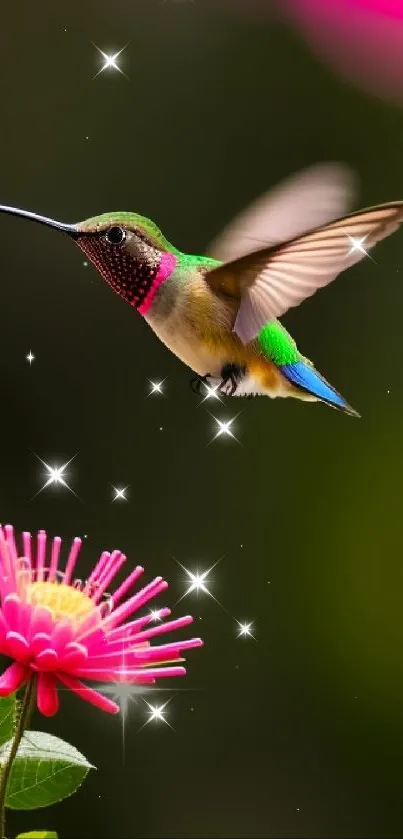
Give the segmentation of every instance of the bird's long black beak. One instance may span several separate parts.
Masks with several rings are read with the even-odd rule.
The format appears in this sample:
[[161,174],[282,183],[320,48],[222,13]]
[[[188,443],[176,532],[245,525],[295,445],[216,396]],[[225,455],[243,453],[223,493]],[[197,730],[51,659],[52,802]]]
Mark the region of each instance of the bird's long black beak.
[[74,238],[78,238],[79,232],[76,225],[68,224],[28,211],[4,205],[0,205],[0,213],[4,213],[21,217],[51,227],[60,231],[66,233]]

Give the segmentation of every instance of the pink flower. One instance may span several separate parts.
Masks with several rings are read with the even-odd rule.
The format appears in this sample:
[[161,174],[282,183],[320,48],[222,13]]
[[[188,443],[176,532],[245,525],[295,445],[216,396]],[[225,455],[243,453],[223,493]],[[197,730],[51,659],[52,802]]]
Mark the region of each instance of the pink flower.
[[[51,716],[58,711],[58,682],[92,704],[111,713],[119,712],[119,706],[81,681],[81,679],[115,683],[122,682],[140,685],[151,685],[157,678],[186,675],[184,666],[171,666],[182,659],[182,651],[203,645],[200,638],[154,646],[149,643],[152,638],[190,624],[194,620],[190,615],[146,628],[156,617],[150,613],[128,621],[139,610],[168,587],[166,581],[159,576],[135,594],[127,596],[145,569],[137,565],[111,595],[106,594],[113,580],[127,558],[119,551],[103,552],[87,581],[73,580],[73,574],[81,545],[81,538],[73,540],[64,570],[59,570],[61,539],[55,536],[47,546],[47,534],[40,530],[35,541],[27,531],[22,534],[23,550],[19,559],[12,525],[0,527],[0,652],[14,660],[0,677],[0,696],[7,696],[15,691],[35,674],[37,678],[37,706],[42,715]],[[159,620],[171,614],[167,607],[158,611]]]

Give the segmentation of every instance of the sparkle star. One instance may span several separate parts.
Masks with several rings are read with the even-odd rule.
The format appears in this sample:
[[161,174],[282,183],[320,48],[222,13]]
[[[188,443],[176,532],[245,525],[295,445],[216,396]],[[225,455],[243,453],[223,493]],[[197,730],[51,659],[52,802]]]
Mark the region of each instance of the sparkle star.
[[213,416],[217,426],[217,431],[210,442],[213,442],[220,437],[229,437],[233,439],[237,442],[239,442],[235,436],[232,430],[232,426],[235,421],[237,417],[227,420],[220,420]]
[[364,246],[364,242],[367,240],[367,235],[361,238],[357,238],[350,236],[352,235],[347,234],[351,244],[351,247],[349,253],[350,255],[354,252],[359,252],[368,257],[368,253]]
[[188,571],[187,572],[190,582],[190,584],[186,594],[189,594],[194,591],[198,592],[200,591],[207,594],[210,594],[206,584],[209,571],[206,571],[200,574],[197,572],[195,573]]
[[35,356],[33,355],[31,349],[28,354],[26,355],[26,359],[29,363],[31,367],[31,365],[33,360],[35,360]]
[[151,610],[150,611],[150,619],[156,622],[162,620],[161,614],[161,610],[155,609]]
[[148,706],[149,711],[147,712],[149,717],[146,721],[142,727],[143,728],[147,725],[152,722],[163,722],[171,728],[173,729],[172,725],[168,721],[165,716],[165,709],[171,700],[170,699],[161,705],[153,705],[144,700],[146,705]]
[[211,385],[204,383],[204,386],[206,393],[200,404],[202,404],[209,399],[216,399],[221,402],[223,401],[220,396],[219,392],[219,385]]
[[157,394],[162,395],[163,393],[163,387],[165,380],[164,378],[163,380],[159,381],[155,381],[149,380],[150,385],[150,389],[148,395],[146,396],[149,396]]
[[253,640],[256,640],[252,632],[253,623],[241,622],[237,621],[238,627],[238,637],[251,637],[255,639]]
[[126,494],[125,494],[129,487],[127,486],[125,487],[120,489],[114,486],[113,485],[113,489],[115,493],[115,495],[111,503],[115,501],[120,500],[128,501]]
[[36,495],[37,495],[49,486],[59,484],[66,488],[75,495],[77,495],[68,484],[65,479],[66,475],[66,469],[72,461],[77,455],[74,455],[71,459],[61,466],[51,465],[47,463],[37,455],[35,455],[44,466],[47,471],[46,475],[47,479]]
[[104,60],[104,63],[94,77],[95,78],[101,73],[107,70],[113,70],[119,72],[127,78],[126,74],[123,71],[117,62],[117,60],[124,50],[127,48],[128,44],[126,44],[123,48],[113,55],[109,55],[102,50],[95,44],[93,44],[98,51],[101,55]]
[[191,571],[184,566],[177,560],[174,561],[180,566],[187,576],[187,588],[184,594],[179,598],[178,602],[188,595],[194,592],[198,595],[201,592],[210,596],[223,608],[223,606],[211,592],[208,587],[209,583],[209,576],[211,572],[221,560],[221,558],[208,569],[200,573],[197,569],[195,572]]

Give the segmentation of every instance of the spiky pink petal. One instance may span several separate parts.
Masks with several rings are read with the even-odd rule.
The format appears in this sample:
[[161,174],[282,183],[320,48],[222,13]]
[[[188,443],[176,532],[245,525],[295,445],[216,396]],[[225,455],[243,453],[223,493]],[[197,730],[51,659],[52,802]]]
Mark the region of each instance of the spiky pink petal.
[[123,650],[119,652],[110,654],[108,653],[102,656],[92,656],[88,665],[83,663],[82,667],[90,666],[93,668],[101,668],[105,667],[111,670],[125,668],[123,669],[146,667],[150,664],[181,660],[181,656],[179,647],[169,652],[165,652],[160,648],[156,647],[146,651],[141,655],[142,650],[136,651],[127,651]]
[[159,678],[178,677],[186,675],[186,668],[177,666],[176,667],[144,668],[125,669],[123,666],[121,669],[109,668],[95,668],[87,667],[78,669],[76,672],[78,677],[96,681],[124,681],[141,684],[145,680],[150,683]]
[[7,696],[20,688],[22,684],[26,681],[30,674],[29,669],[23,665],[17,662],[15,662],[8,667],[0,677],[0,696]]
[[115,607],[120,601],[127,592],[131,589],[134,584],[138,579],[144,572],[144,568],[141,566],[137,566],[122,583],[114,593],[113,596],[113,602]]
[[151,645],[147,642],[140,642],[137,644],[130,636],[127,638],[123,637],[117,641],[109,642],[109,640],[92,646],[88,649],[88,653],[92,660],[94,657],[103,657],[106,655],[114,655],[121,656],[124,652],[128,652],[134,649],[147,648]]
[[24,637],[20,633],[9,631],[6,636],[6,640],[10,657],[22,663],[29,661],[31,656],[30,646]]
[[100,575],[102,572],[111,555],[109,551],[104,551],[101,555],[87,581],[87,584],[91,584],[98,580]]
[[82,620],[77,631],[77,640],[82,640],[85,638],[87,645],[90,639],[104,637],[105,633],[103,626],[100,626],[100,614],[98,609],[95,609],[92,613]]
[[[108,633],[108,638],[112,643],[123,638],[132,637],[146,625],[154,620],[151,614],[148,614],[142,617],[111,630]],[[159,616],[161,620],[171,614],[171,610],[166,607],[159,610]]]
[[7,594],[3,601],[2,611],[5,622],[9,630],[13,631],[17,631],[19,627],[19,620],[21,604],[21,599],[17,593]]
[[23,540],[23,551],[24,557],[28,560],[30,565],[32,565],[32,559],[31,548],[32,538],[30,532],[23,532],[22,536]]
[[59,669],[60,665],[60,661],[58,656],[56,652],[53,648],[48,647],[43,650],[36,656],[35,665],[38,670],[43,671],[55,672]]
[[6,525],[4,528],[5,535],[9,551],[10,557],[14,564],[16,563],[18,554],[17,552],[14,534],[14,528],[10,525]]
[[63,652],[60,661],[60,667],[67,670],[69,672],[77,670],[78,667],[84,666],[88,658],[88,653],[87,649],[84,645],[74,642],[68,644]]
[[118,713],[120,709],[116,703],[105,697],[100,693],[90,688],[78,679],[66,674],[59,673],[58,676],[59,680],[67,687],[86,701],[103,710],[110,713]]
[[111,557],[111,561],[105,573],[99,578],[96,590],[93,599],[95,603],[98,603],[101,598],[108,588],[110,584],[126,560],[126,556],[118,552],[114,552]]
[[110,577],[109,576],[112,570],[118,567],[122,556],[123,556],[122,552],[118,550],[113,550],[110,554],[104,566],[100,571],[97,579],[98,585],[102,584],[106,577]]
[[30,646],[32,654],[35,658],[42,652],[50,647],[51,647],[51,636],[45,633],[36,633],[32,638],[30,642]]
[[46,545],[47,537],[45,531],[42,530],[37,533],[37,551],[36,572],[37,570],[36,579],[41,582],[44,578],[44,569],[45,561]]
[[38,677],[37,694],[37,706],[39,711],[44,715],[49,717],[54,715],[58,711],[59,703],[56,681],[54,675],[49,673],[40,673]]
[[0,549],[2,560],[2,572],[0,575],[0,588],[2,599],[9,593],[15,590],[15,563],[12,562],[8,545],[3,529],[0,526]]
[[115,667],[146,666],[151,663],[178,660],[181,656],[184,650],[195,648],[202,646],[202,642],[200,638],[196,638],[181,642],[152,647],[148,645],[131,648],[123,646],[119,649],[113,651],[109,651],[109,645],[105,654],[97,655],[91,655],[90,665],[95,667],[104,666],[111,668]]
[[56,579],[58,567],[60,551],[62,541],[60,537],[55,537],[53,540],[51,556],[51,560],[48,580],[52,582]]
[[69,585],[71,580],[72,575],[78,556],[81,547],[82,541],[80,538],[76,537],[73,542],[68,558],[64,574],[64,578],[63,582],[67,585]]
[[42,606],[35,606],[33,609],[30,628],[31,637],[37,634],[46,634],[50,636],[52,634],[54,627],[54,623],[51,610],[49,608]]
[[32,608],[29,603],[22,602],[20,607],[19,624],[19,630],[21,634],[28,640],[29,636],[32,616]]
[[136,611],[168,587],[168,583],[159,576],[150,583],[144,587],[141,591],[134,595],[127,601],[120,606],[116,608],[105,622],[105,627],[108,631],[116,626],[120,624]]
[[58,653],[61,653],[74,638],[74,629],[70,620],[66,619],[62,619],[59,623],[57,623],[53,631],[51,639],[52,640],[52,644]]
[[131,639],[134,641],[140,641],[152,638],[165,633],[182,628],[194,622],[192,616],[184,616],[166,623],[161,623],[137,634]]

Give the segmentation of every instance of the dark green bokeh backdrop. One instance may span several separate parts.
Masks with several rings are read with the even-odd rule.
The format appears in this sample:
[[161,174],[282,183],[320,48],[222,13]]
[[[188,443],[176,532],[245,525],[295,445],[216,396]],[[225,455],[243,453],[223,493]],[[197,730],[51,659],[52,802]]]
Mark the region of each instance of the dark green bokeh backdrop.
[[[225,555],[215,570],[213,590],[229,614],[209,598],[184,600],[177,608],[192,611],[206,647],[188,655],[189,675],[169,705],[170,727],[150,725],[138,733],[146,718],[144,704],[132,708],[123,763],[120,722],[67,695],[49,730],[72,741],[98,768],[77,795],[52,810],[10,817],[10,829],[57,828],[64,837],[402,837],[403,717],[402,312],[402,232],[380,246],[373,262],[366,260],[284,319],[303,350],[364,417],[358,422],[321,406],[285,401],[228,402],[216,415],[227,418],[241,409],[236,428],[242,445],[220,440],[208,447],[214,420],[188,388],[189,372],[161,346],[146,325],[104,285],[68,239],[18,219],[0,218],[1,518],[21,529],[43,528],[66,537],[87,534],[83,563],[87,571],[98,550],[117,547],[171,581],[170,604],[184,592],[176,559],[190,567],[204,569]],[[342,159],[355,166],[362,180],[361,205],[403,197],[403,112],[342,83],[316,61],[291,30],[217,0],[185,2],[150,0],[23,1],[1,7],[1,201],[72,221],[115,208],[150,214],[178,247],[198,253],[239,209],[282,177],[317,160]],[[69,477],[82,502],[66,491],[45,491],[32,500],[43,475],[33,451],[46,460],[63,462],[77,452]],[[93,80],[101,59],[91,42],[114,52],[129,42],[121,63],[129,78],[105,72]],[[233,617],[254,620],[258,641],[237,638]],[[166,378],[166,397],[145,399],[148,378]],[[111,504],[111,484],[130,485],[130,503]],[[37,358],[31,368],[24,358],[30,347]]]

